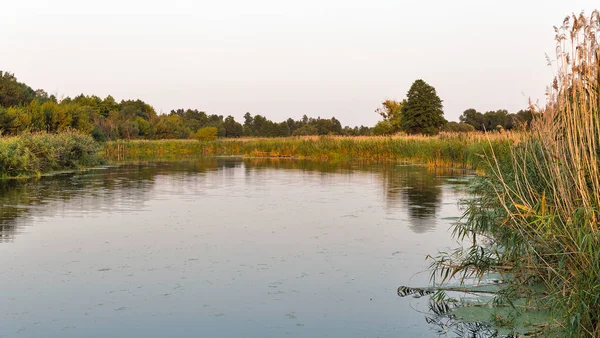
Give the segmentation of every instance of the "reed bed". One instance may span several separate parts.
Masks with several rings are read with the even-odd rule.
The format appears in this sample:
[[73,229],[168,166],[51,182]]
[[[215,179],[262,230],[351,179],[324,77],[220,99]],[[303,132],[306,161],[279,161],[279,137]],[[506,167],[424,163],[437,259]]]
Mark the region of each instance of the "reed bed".
[[60,134],[38,133],[26,133],[18,136],[0,137],[0,178],[38,176],[42,173],[54,171],[68,170],[97,165],[102,163],[102,159],[96,155],[100,147],[91,136],[75,132],[65,132]]
[[[475,190],[479,196],[470,203],[463,222],[457,225],[454,232],[459,238],[472,240],[470,248],[438,256],[432,265],[437,269],[433,277],[445,279],[452,276],[482,276],[488,272],[500,272],[511,276],[501,298],[506,301],[527,295],[533,307],[550,309],[553,319],[540,331],[540,336],[579,337],[600,337],[600,62],[600,13],[596,11],[589,16],[575,15],[567,18],[561,27],[556,28],[558,72],[549,93],[548,105],[542,110],[541,117],[534,122],[532,131],[510,152],[509,161],[491,155],[486,176],[480,178]],[[533,293],[534,286],[541,287],[542,293]]]
[[456,167],[470,169],[481,168],[485,163],[485,154],[490,152],[485,150],[491,147],[498,156],[509,155],[511,147],[523,137],[521,133],[497,133],[486,136],[480,133],[452,134],[448,133],[435,136],[411,136],[401,135],[390,137],[342,137],[328,136],[314,137],[225,139],[208,142],[201,142],[188,140],[128,141],[117,141],[105,143],[103,155],[110,160],[117,160],[143,158],[179,157],[188,155],[203,156],[287,157],[328,161],[350,160],[393,161],[417,163],[438,167]]

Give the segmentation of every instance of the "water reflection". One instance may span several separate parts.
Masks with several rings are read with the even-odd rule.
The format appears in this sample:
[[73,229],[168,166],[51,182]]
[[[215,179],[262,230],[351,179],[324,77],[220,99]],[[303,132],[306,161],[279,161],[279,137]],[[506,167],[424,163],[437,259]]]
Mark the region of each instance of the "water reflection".
[[465,179],[458,171],[436,171],[423,167],[360,163],[324,163],[311,161],[211,158],[184,162],[138,163],[26,181],[4,181],[0,183],[0,239],[5,242],[0,247],[3,268],[0,272],[0,303],[5,305],[0,313],[0,337],[193,337],[376,337],[430,337],[435,333],[418,311],[428,311],[425,299],[411,299],[411,305],[394,295],[399,284],[427,284],[425,256],[450,244],[448,217],[461,215],[455,203],[464,196],[456,182]]
[[272,168],[314,171],[325,173],[350,174],[355,171],[372,173],[378,180],[381,187],[387,208],[392,211],[398,209],[408,210],[409,214],[410,228],[414,233],[423,233],[433,230],[436,226],[439,216],[437,211],[442,202],[442,186],[451,184],[452,189],[460,189],[467,182],[470,173],[466,170],[450,168],[435,168],[423,166],[407,165],[358,163],[354,162],[332,163],[312,161],[298,161],[275,159],[249,159],[244,162],[248,172],[257,169],[268,169]]
[[[370,173],[380,186],[387,210],[393,211],[400,209],[408,211],[409,228],[416,233],[423,233],[433,230],[439,217],[437,211],[442,202],[442,186],[451,182],[453,187],[465,177],[465,172],[461,170],[387,164],[374,164],[351,162],[334,163],[303,160],[273,159],[204,158],[192,161],[166,162],[145,162],[91,170],[86,172],[72,173],[26,180],[0,180],[0,242],[13,241],[20,230],[27,226],[29,217],[42,217],[56,214],[68,206],[69,209],[84,208],[100,209],[122,210],[134,210],[143,205],[149,190],[154,186],[157,176],[188,176],[211,172],[220,172],[226,176],[234,176],[236,170],[243,170],[247,179],[251,180],[253,176],[272,170],[288,170],[321,173],[324,185],[332,174],[343,174],[352,177],[352,173]],[[86,205],[81,207],[78,202],[86,197]]]

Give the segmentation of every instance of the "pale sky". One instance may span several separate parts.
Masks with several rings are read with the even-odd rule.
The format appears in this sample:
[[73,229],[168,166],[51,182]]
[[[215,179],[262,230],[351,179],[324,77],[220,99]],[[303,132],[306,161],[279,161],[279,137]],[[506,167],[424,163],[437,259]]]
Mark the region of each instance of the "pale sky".
[[108,0],[100,1],[64,0],[0,0],[0,70],[13,72],[20,81],[58,96],[74,96],[81,93],[103,97],[110,94],[117,99],[140,98],[165,114],[175,108],[189,108],[241,118],[246,111],[280,121],[288,117],[298,119],[303,115],[339,118],[343,125],[374,125],[380,118],[374,111],[384,99],[403,99],[413,81],[420,78],[433,85],[444,102],[445,118],[455,121],[464,110],[472,107],[480,111],[504,109],[514,112],[527,106],[528,98],[544,100],[544,90],[553,77],[553,68],[546,65],[545,54],[555,56],[553,25],[560,25],[567,14],[584,11],[588,14],[600,4],[590,0],[504,0],[500,1],[436,0],[423,1],[377,0],[362,1],[346,0],[240,0],[202,1],[182,0],[158,1]]

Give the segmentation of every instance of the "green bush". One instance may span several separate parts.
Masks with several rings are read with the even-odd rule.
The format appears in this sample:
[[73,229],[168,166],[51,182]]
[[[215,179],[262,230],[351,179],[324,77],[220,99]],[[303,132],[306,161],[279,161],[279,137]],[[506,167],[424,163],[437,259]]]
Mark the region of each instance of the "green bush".
[[394,128],[390,122],[385,120],[379,122],[374,126],[373,131],[373,135],[378,136],[388,135],[392,134]]
[[212,141],[216,139],[217,139],[218,128],[214,127],[206,127],[200,129],[195,133],[194,138],[202,142]]
[[37,133],[26,133],[19,136],[0,138],[0,177],[32,176],[51,171],[73,169],[101,164],[102,160],[96,155],[100,147],[91,136],[75,132],[65,132],[59,134]]

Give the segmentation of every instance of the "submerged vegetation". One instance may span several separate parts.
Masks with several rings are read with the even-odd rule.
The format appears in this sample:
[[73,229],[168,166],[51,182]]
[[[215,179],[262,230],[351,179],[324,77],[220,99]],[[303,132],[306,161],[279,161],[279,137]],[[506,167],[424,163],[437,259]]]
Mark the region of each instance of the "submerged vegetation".
[[527,298],[527,306],[513,308],[522,313],[531,309],[549,310],[552,319],[542,327],[541,336],[600,337],[600,76],[600,13],[595,11],[588,18],[582,14],[566,18],[561,27],[556,28],[558,72],[549,93],[549,101],[532,125],[532,129],[510,153],[508,159],[492,150],[485,176],[478,178],[473,188],[476,197],[469,202],[463,221],[456,225],[454,235],[470,243],[469,247],[438,256],[433,263],[435,270],[433,277],[446,283],[452,277],[480,279],[490,272],[502,273],[507,283],[496,298],[496,302],[513,305],[518,298]]
[[447,133],[432,137],[422,136],[367,137],[329,137],[275,138],[271,139],[259,138],[232,140],[218,140],[210,142],[199,142],[184,140],[146,141],[148,140],[107,142],[104,146],[104,155],[109,160],[166,158],[187,155],[199,155],[212,156],[217,155],[263,157],[290,157],[331,161],[349,160],[394,161],[425,164],[432,166],[474,169],[482,168],[486,162],[484,154],[491,146],[498,156],[507,156],[512,145],[522,137],[522,133],[499,133],[486,135],[475,133],[463,134]]

